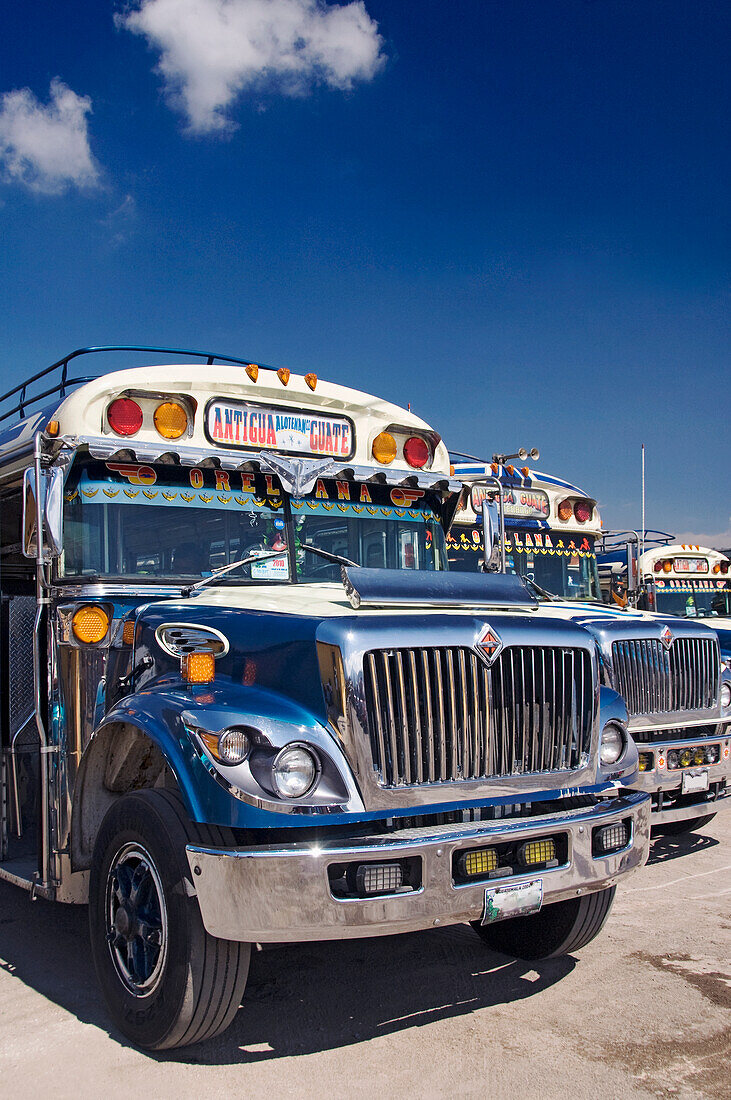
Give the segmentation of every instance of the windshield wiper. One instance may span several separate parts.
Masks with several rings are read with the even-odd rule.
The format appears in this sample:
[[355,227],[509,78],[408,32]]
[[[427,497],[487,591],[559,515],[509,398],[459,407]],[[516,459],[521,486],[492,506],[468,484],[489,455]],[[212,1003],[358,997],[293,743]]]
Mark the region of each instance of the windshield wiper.
[[524,585],[527,584],[542,597],[552,602],[557,602],[560,598],[544,589],[540,586],[530,577],[526,575],[520,575]]
[[354,562],[346,557],[324,550],[311,544],[301,543],[296,549],[310,552],[339,564],[358,568],[358,563]]
[[250,555],[243,559],[230,563],[215,570],[208,576],[197,582],[184,588],[183,595],[188,596],[197,590],[207,585],[222,575],[233,570],[237,567],[282,556],[286,551],[279,550],[260,553]]

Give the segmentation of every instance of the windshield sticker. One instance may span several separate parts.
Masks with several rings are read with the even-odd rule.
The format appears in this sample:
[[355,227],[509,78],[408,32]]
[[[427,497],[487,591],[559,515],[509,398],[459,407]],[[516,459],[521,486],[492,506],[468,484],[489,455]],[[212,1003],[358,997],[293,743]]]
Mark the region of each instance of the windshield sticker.
[[[259,580],[288,580],[290,575],[288,557],[286,551],[286,546],[282,545],[283,553],[281,557],[266,559],[260,562],[254,562],[251,566],[251,578]],[[268,554],[268,550],[261,550],[261,554]],[[259,551],[252,551],[252,556],[259,553]],[[273,545],[272,549],[279,549],[278,545]]]
[[206,434],[210,441],[228,448],[264,450],[274,450],[290,454],[350,458],[354,451],[354,429],[351,421],[344,417],[319,414],[283,407],[258,405],[215,399],[208,403],[206,414]]

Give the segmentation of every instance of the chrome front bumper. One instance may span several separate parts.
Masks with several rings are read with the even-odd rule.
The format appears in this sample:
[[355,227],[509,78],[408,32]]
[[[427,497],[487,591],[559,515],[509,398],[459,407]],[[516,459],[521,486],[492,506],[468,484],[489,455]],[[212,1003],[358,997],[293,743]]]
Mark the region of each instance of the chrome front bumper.
[[[204,925],[210,934],[225,939],[254,942],[306,941],[383,935],[471,921],[483,916],[486,887],[542,878],[544,905],[612,886],[621,876],[642,866],[647,858],[650,827],[650,798],[644,792],[626,792],[593,806],[541,816],[423,828],[337,843],[301,843],[221,850],[189,845],[187,850],[192,886],[198,898]],[[459,885],[453,879],[453,853],[458,850],[532,839],[559,833],[567,834],[567,859],[560,867]],[[421,860],[421,887],[409,892],[376,897],[339,899],[332,894],[327,869],[332,864],[407,859]],[[592,834],[595,827],[629,820],[631,824],[630,842],[623,850],[607,856],[592,856]]]
[[[651,825],[656,825],[695,818],[709,812],[714,813],[725,806],[731,806],[731,739],[727,727],[720,727],[723,731],[722,735],[698,737],[693,737],[693,727],[688,728],[689,736],[682,738],[675,737],[671,740],[645,743],[637,742],[638,733],[633,733],[639,753],[653,753],[653,769],[641,773],[632,785],[653,795],[661,794],[669,798],[681,796],[683,800],[683,805],[659,809],[653,804]],[[674,748],[687,746],[691,748],[720,743],[720,761],[716,764],[669,770],[667,766],[667,753]],[[708,771],[709,790],[694,797],[682,795],[682,775]]]

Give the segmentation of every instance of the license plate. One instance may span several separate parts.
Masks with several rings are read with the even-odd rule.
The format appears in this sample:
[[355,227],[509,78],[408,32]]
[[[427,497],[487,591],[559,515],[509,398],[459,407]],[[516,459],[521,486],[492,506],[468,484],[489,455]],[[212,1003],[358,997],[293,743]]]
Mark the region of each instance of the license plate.
[[485,889],[485,906],[481,923],[485,925],[509,918],[537,913],[541,908],[543,897],[543,887],[541,878],[516,884]]
[[708,770],[703,771],[694,773],[684,773],[682,777],[682,794],[704,791],[709,789],[709,779]]

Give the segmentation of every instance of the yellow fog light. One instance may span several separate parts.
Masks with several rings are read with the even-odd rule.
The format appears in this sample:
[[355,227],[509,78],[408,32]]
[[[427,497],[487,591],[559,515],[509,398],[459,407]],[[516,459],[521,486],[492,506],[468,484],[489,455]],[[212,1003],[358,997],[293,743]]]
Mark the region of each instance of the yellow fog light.
[[72,618],[72,629],[77,641],[88,644],[95,644],[101,642],[106,635],[109,627],[109,617],[102,607],[90,605],[78,609]]
[[215,655],[211,652],[192,652],[184,655],[181,660],[181,677],[190,684],[203,684],[212,682],[215,674]]
[[639,753],[639,772],[645,772],[652,769],[652,754],[648,753]]
[[396,440],[389,432],[381,432],[374,440],[372,446],[372,455],[380,464],[390,464],[396,456],[397,450]]
[[705,748],[700,748],[695,750],[693,757],[694,764],[699,765],[704,764],[706,760]]
[[552,838],[544,838],[539,840],[528,841],[521,846],[518,851],[518,858],[525,866],[529,866],[547,863],[555,859],[555,844]]
[[692,759],[692,752],[688,749],[686,749],[681,752],[679,760],[681,767],[687,767],[691,765]]
[[188,427],[188,416],[183,406],[175,402],[164,402],[156,408],[154,415],[154,424],[159,434],[165,438],[172,439],[180,438],[186,431]]
[[464,876],[469,877],[484,876],[496,870],[498,865],[497,853],[494,848],[474,850],[463,854],[460,858],[460,868]]

